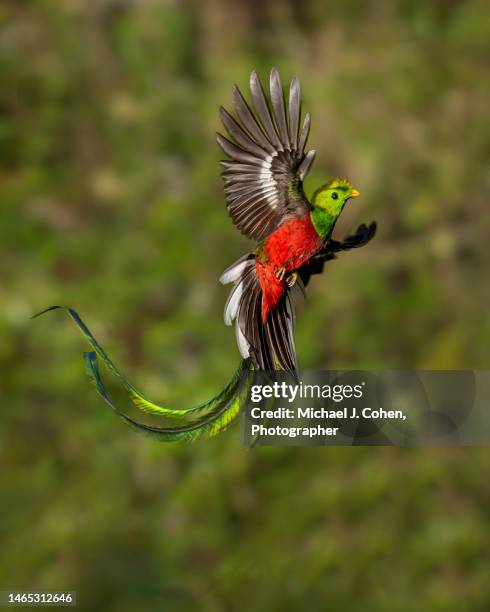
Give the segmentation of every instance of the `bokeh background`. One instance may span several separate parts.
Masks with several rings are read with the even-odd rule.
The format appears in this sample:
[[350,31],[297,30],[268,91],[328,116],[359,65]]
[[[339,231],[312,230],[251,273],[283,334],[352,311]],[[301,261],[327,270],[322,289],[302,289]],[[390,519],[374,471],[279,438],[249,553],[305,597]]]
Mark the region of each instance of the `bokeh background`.
[[84,375],[81,353],[87,347],[75,327],[59,312],[31,322],[28,316],[50,304],[69,304],[78,310],[129,378],[151,398],[180,406],[202,401],[224,385],[239,359],[232,330],[221,323],[227,289],[216,282],[222,270],[252,245],[234,229],[225,211],[215,140],[219,103],[229,107],[233,82],[245,90],[253,67],[265,78],[274,64],[285,81],[298,74],[313,121],[310,143],[319,153],[306,185],[307,193],[334,175],[347,176],[363,195],[348,206],[336,233],[340,237],[365,221],[378,220],[379,232],[369,247],[343,255],[315,279],[298,314],[297,351],[302,368],[489,368],[489,40],[488,4],[482,0],[310,1],[46,0],[3,0],[0,6],[0,387],[0,588],[77,590],[80,609],[200,611],[250,610],[483,611],[490,609],[489,557],[490,517],[490,450],[430,448],[242,448],[237,426],[214,440],[188,445],[161,445],[126,428],[100,400]]

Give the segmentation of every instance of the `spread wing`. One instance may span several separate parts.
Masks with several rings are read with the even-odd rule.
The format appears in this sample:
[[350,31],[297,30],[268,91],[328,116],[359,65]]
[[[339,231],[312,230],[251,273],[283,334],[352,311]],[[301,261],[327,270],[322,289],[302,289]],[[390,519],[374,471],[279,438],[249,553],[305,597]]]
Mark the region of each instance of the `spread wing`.
[[224,168],[223,175],[228,210],[236,227],[248,237],[260,241],[274,231],[286,217],[304,216],[309,209],[309,204],[303,192],[302,183],[313,162],[316,152],[312,150],[304,152],[310,125],[310,115],[306,114],[300,131],[301,107],[300,85],[295,77],[291,82],[287,109],[278,70],[272,69],[270,76],[270,104],[266,97],[260,81],[255,71],[251,73],[250,84],[252,99],[252,108],[248,105],[237,86],[233,90],[236,119],[221,106],[220,111],[221,119],[229,138],[217,134],[217,143],[230,159],[220,162]]
[[330,240],[325,244],[324,248],[313,256],[308,263],[303,266],[299,269],[299,276],[304,287],[308,284],[312,275],[323,273],[324,264],[328,261],[336,258],[336,253],[361,247],[369,243],[375,235],[377,228],[376,222],[371,222],[368,226],[364,223],[359,225],[355,233],[347,236],[343,241]]

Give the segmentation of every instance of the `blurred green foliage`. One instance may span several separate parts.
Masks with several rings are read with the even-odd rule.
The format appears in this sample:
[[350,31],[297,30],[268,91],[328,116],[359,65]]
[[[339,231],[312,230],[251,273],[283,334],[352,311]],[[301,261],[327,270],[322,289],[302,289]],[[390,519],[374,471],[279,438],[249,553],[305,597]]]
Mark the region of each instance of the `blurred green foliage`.
[[4,0],[0,6],[0,309],[1,461],[0,588],[77,590],[80,609],[127,610],[242,610],[487,611],[490,607],[488,567],[490,455],[486,449],[243,449],[237,427],[216,439],[192,445],[158,445],[123,426],[96,395],[84,376],[81,353],[86,347],[75,328],[58,313],[31,323],[29,315],[53,303],[75,306],[132,381],[151,397],[182,406],[204,399],[227,381],[238,358],[233,331],[223,326],[221,313],[228,289],[216,284],[222,269],[252,246],[236,231],[226,214],[214,139],[220,103],[230,107],[233,82],[245,89],[252,67],[265,76],[275,64],[285,80],[298,74],[313,121],[310,143],[319,153],[306,190],[336,175],[347,176],[364,196],[349,205],[336,232],[340,237],[361,222],[377,219],[380,231],[369,247],[343,255],[309,286],[309,298],[298,315],[297,350],[303,368],[489,368],[489,72],[489,5],[482,0],[310,1],[44,0]]

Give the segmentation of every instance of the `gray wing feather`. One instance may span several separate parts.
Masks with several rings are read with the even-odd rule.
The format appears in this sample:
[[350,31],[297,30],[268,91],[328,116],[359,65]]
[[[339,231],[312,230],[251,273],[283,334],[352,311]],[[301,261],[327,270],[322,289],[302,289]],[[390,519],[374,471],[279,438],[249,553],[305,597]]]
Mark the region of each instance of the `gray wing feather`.
[[218,132],[217,137],[217,141],[219,145],[226,154],[235,159],[241,162],[248,163],[253,165],[260,166],[261,164],[261,159],[247,152],[230,141],[220,134]]
[[298,133],[301,110],[301,97],[299,81],[295,78],[293,78],[290,85],[289,108],[289,127],[291,147],[293,150],[297,149],[298,141]]
[[272,105],[276,124],[281,141],[281,143],[285,148],[290,149],[288,127],[286,119],[285,107],[283,91],[278,71],[274,67],[270,74],[270,88]]
[[267,139],[257,122],[247,103],[243,97],[238,87],[235,85],[233,89],[233,96],[236,113],[239,119],[257,143],[270,154],[275,150],[271,143]]
[[276,132],[265,96],[260,80],[256,72],[253,70],[250,80],[250,87],[254,106],[257,113],[264,128],[269,141],[280,150],[282,150],[281,144]]
[[228,133],[235,141],[241,147],[246,151],[261,159],[266,159],[268,153],[249,137],[243,129],[223,107],[219,108],[221,120]]
[[310,151],[305,156],[304,151],[309,131],[310,119],[307,113],[300,134],[299,129],[301,114],[301,96],[299,81],[294,77],[291,82],[287,108],[278,71],[274,68],[270,74],[270,106],[256,71],[252,71],[250,80],[253,108],[248,105],[236,85],[233,90],[236,118],[221,107],[220,116],[228,137],[218,134],[216,141],[230,159],[221,161],[229,213],[238,229],[251,238],[261,240],[271,233],[287,218],[306,215],[310,207],[302,189],[302,182],[309,170],[316,152]]
[[300,180],[304,180],[304,177],[307,175],[316,155],[316,150],[310,150],[304,158],[300,165],[298,169],[298,173]]
[[304,120],[303,125],[301,132],[298,146],[298,150],[303,154],[309,134],[310,126],[310,114],[306,113]]

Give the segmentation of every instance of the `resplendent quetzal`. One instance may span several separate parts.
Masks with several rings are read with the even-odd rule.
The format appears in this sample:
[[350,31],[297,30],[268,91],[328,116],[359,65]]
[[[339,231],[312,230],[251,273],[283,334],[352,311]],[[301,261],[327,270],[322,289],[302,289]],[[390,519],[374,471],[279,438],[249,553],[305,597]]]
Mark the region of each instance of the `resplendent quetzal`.
[[235,319],[238,344],[243,358],[250,357],[255,368],[269,370],[297,370],[294,346],[294,308],[290,290],[298,280],[298,270],[307,265],[329,240],[336,221],[348,200],[360,194],[347,180],[335,179],[317,189],[310,204],[303,190],[303,181],[315,159],[315,150],[305,151],[310,125],[310,117],[307,113],[301,128],[301,102],[300,87],[297,79],[292,79],[287,108],[279,75],[275,68],[270,74],[270,106],[267,101],[260,81],[255,71],[251,75],[250,84],[254,114],[236,86],[233,91],[237,122],[224,108],[220,108],[222,122],[232,141],[218,134],[218,144],[231,159],[221,162],[229,213],[237,228],[248,237],[260,242],[255,252],[241,258],[222,274],[221,283],[235,282],[225,310],[225,323],[230,324]]
[[[148,400],[127,380],[73,309],[66,309],[94,350],[84,354],[88,372],[100,395],[123,420],[136,430],[164,441],[190,440],[219,433],[235,420],[247,398],[248,385],[243,374],[251,370],[297,370],[294,340],[294,294],[303,292],[312,274],[321,274],[325,262],[334,258],[337,252],[359,247],[370,241],[376,230],[376,224],[361,225],[354,234],[339,242],[331,238],[334,226],[347,201],[360,195],[346,179],[333,179],[316,190],[310,202],[303,191],[303,181],[313,163],[315,150],[305,151],[310,125],[310,114],[306,114],[301,127],[301,99],[299,81],[292,78],[287,105],[277,69],[270,72],[270,102],[266,96],[256,72],[252,72],[250,82],[252,106],[248,105],[237,86],[233,90],[236,119],[221,106],[220,115],[229,138],[217,134],[218,143],[229,159],[222,162],[228,211],[236,227],[249,238],[259,241],[255,251],[240,258],[221,275],[220,282],[234,284],[225,307],[225,323],[230,325],[235,321],[237,340],[242,359],[230,382],[213,398],[195,407],[178,409],[160,406]],[[99,373],[97,356],[126,388],[133,403],[144,412],[180,419],[180,424],[161,427],[142,423],[117,407],[110,397]],[[55,305],[38,314],[59,308]]]

